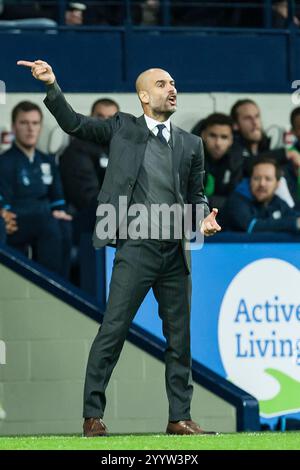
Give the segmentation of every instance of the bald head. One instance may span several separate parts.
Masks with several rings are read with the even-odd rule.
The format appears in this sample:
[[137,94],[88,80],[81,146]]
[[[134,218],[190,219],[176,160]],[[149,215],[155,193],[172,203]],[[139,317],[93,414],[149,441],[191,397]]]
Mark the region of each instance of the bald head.
[[177,93],[173,79],[167,71],[159,68],[151,68],[141,73],[136,80],[136,90],[145,114],[153,118],[162,122],[167,119],[170,115],[176,111],[176,99]]
[[168,72],[162,69],[156,68],[152,68],[143,72],[137,77],[136,84],[136,90],[138,94],[141,91],[148,91],[149,85],[151,85],[151,82],[155,81],[157,77],[161,74],[165,74],[169,76]]

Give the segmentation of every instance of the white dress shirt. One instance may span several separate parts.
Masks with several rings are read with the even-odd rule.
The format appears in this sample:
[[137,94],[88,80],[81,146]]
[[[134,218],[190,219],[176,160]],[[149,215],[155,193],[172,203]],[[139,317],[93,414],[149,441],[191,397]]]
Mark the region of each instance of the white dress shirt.
[[156,136],[158,134],[158,130],[157,125],[165,125],[165,127],[162,132],[163,135],[167,142],[169,142],[171,134],[171,130],[170,117],[167,121],[163,122],[157,121],[150,117],[144,114],[145,119],[147,126],[152,133]]

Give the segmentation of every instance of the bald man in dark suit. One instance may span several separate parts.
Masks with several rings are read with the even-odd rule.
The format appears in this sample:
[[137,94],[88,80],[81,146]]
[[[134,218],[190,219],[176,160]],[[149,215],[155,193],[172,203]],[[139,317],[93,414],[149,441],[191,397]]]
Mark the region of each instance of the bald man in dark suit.
[[[150,219],[150,226],[158,225],[155,237],[148,229],[146,236],[138,238],[127,236],[132,221],[126,218],[134,207],[142,207],[150,211],[159,205],[183,207],[187,204],[200,208],[203,214],[198,229],[206,236],[212,235],[221,229],[216,220],[217,209],[210,211],[203,190],[204,164],[203,148],[201,139],[182,130],[170,123],[170,117],[177,109],[177,92],[174,81],[168,72],[161,69],[151,69],[144,72],[137,78],[136,88],[144,113],[140,118],[120,112],[110,119],[103,121],[77,114],[66,101],[58,85],[50,65],[41,60],[33,62],[20,61],[19,65],[30,67],[35,78],[44,82],[47,87],[46,105],[64,131],[82,139],[110,145],[109,161],[104,181],[98,197],[99,203],[94,238],[95,247],[101,247],[117,239],[117,246],[107,306],[102,324],[91,348],[87,367],[84,398],[84,436],[91,437],[107,435],[107,428],[102,419],[106,404],[105,389],[121,352],[130,324],[148,291],[152,288],[159,306],[159,311],[167,344],[165,357],[166,367],[166,387],[169,404],[169,420],[166,432],[170,434],[202,434],[207,432],[191,419],[190,406],[192,395],[190,338],[190,313],[191,291],[190,253],[186,248],[186,238],[176,236],[176,216],[171,220]],[[113,208],[117,215],[116,220],[112,217],[105,232],[105,213],[104,206]],[[139,223],[147,228],[147,216],[142,210]],[[168,228],[166,237],[161,234]]]

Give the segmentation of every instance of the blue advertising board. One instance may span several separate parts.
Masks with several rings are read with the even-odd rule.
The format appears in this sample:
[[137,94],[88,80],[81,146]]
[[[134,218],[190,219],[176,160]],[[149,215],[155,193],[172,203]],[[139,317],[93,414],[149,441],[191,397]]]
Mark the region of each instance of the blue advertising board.
[[[253,395],[259,400],[261,420],[273,427],[279,418],[286,417],[300,418],[300,254],[299,245],[295,243],[250,243],[214,244],[205,244],[202,250],[192,250],[192,315],[191,326],[193,358]],[[133,321],[163,340],[161,321],[158,316],[157,302],[150,291]],[[114,253],[115,249],[109,248],[107,252],[107,280],[109,285]]]

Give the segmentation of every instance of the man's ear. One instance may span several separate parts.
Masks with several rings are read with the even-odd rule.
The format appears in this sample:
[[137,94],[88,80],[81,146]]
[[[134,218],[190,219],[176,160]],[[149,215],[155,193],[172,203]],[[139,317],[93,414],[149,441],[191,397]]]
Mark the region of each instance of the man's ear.
[[140,91],[139,94],[139,98],[142,103],[147,104],[149,103],[149,96],[147,92],[145,91]]
[[238,131],[239,129],[239,127],[237,123],[233,123],[233,129],[234,131]]

